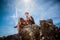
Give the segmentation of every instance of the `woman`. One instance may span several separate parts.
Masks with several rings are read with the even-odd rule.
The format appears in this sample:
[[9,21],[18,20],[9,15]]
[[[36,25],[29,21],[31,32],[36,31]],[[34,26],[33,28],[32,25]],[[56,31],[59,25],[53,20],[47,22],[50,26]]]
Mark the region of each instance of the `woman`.
[[18,33],[18,40],[21,40],[22,35],[21,37],[22,33],[21,33],[24,26],[25,26],[24,19],[23,18],[19,18],[18,21],[18,23],[16,27],[17,27]]

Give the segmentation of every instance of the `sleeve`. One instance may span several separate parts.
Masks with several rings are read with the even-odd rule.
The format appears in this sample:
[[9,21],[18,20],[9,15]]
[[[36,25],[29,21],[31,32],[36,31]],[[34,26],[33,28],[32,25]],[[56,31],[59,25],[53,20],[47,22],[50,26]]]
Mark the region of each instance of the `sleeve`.
[[31,21],[34,25],[35,23],[33,17],[31,15]]

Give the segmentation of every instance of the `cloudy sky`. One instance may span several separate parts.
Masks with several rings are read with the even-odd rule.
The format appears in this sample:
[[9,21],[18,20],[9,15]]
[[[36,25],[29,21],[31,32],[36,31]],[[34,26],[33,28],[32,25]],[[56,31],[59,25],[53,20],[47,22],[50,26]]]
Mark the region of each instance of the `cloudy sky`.
[[0,0],[0,36],[5,36],[13,34],[16,34],[17,33],[17,29],[14,28],[14,27],[17,23],[18,18],[20,17],[25,18],[24,12],[25,13],[27,10],[29,12],[31,16],[33,16],[36,23],[37,24],[39,24],[39,20],[45,19],[46,20],[51,18],[52,19],[53,19],[54,24],[58,26],[60,26],[60,0]]

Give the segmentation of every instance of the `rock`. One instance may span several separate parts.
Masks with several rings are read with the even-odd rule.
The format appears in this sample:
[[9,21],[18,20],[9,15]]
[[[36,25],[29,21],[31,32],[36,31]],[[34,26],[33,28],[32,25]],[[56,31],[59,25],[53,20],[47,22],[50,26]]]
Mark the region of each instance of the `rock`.
[[21,30],[20,35],[17,34],[5,36],[4,37],[0,37],[0,40],[60,40],[60,27],[57,27],[57,26],[53,24],[53,20],[51,19],[47,19],[49,20],[40,20],[40,25],[34,25],[36,24],[24,26],[25,27]]

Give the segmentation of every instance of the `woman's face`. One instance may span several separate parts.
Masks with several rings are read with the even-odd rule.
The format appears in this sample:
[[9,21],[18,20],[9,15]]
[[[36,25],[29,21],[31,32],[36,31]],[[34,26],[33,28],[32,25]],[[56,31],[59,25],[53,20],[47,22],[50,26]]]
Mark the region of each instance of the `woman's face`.
[[25,14],[25,16],[28,16],[28,14]]

